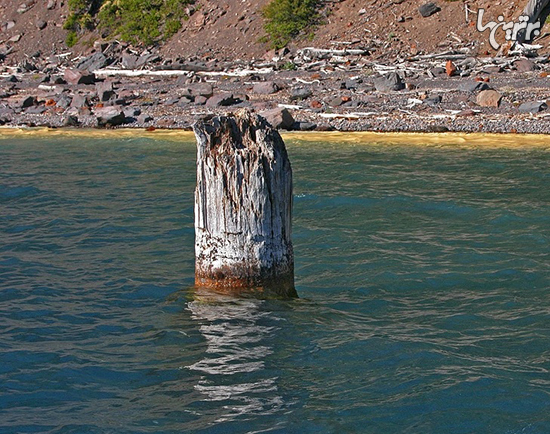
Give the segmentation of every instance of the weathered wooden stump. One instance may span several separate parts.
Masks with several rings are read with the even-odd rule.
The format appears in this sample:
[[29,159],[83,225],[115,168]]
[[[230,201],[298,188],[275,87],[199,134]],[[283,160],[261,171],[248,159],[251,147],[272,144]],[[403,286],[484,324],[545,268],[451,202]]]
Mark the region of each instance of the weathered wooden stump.
[[292,170],[284,143],[278,132],[259,116],[243,110],[239,114],[213,118],[209,121],[196,123],[193,127],[197,141],[197,185],[195,193],[195,281],[197,286],[208,287],[227,292],[238,292],[260,291],[270,295],[289,297],[297,296],[294,286],[294,263],[291,236],[292,194]]

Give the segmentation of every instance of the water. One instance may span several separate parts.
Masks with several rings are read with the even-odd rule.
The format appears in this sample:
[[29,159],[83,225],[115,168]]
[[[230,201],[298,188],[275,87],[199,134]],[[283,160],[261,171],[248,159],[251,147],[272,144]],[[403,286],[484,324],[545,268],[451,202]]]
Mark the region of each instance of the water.
[[0,144],[0,433],[424,433],[550,433],[550,152],[548,147],[501,148],[376,144],[288,142],[295,175],[294,234],[298,301],[240,299],[193,291],[193,224],[194,144],[188,142],[133,138],[46,137],[7,137]]

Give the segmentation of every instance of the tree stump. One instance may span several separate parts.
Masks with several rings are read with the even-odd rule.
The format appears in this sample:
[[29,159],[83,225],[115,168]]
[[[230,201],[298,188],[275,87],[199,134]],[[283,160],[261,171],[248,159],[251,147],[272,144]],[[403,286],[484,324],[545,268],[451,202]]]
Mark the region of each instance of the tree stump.
[[260,291],[268,295],[291,297],[297,296],[294,286],[294,261],[291,237],[292,197],[292,170],[284,142],[277,131],[270,126],[264,118],[246,111],[232,115],[217,117],[194,124],[193,128],[197,141],[197,185],[195,193],[195,285],[233,293]]

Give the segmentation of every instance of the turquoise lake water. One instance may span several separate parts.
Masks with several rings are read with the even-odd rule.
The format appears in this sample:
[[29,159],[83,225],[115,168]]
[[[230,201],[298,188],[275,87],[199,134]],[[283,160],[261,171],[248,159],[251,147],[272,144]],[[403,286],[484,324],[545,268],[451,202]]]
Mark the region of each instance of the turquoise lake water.
[[195,144],[151,138],[10,137],[0,141],[0,433],[9,433],[423,433],[550,433],[550,147],[512,148],[287,141],[294,172],[294,234],[298,299],[289,301],[241,299],[193,291],[193,204]]

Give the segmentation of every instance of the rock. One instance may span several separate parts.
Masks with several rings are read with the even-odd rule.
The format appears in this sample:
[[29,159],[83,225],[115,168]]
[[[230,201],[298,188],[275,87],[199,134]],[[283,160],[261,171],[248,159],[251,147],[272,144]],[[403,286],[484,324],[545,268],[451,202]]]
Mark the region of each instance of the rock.
[[266,95],[273,94],[279,91],[279,87],[272,81],[265,81],[267,82],[256,83],[253,87],[253,91],[254,93]]
[[206,107],[220,107],[229,106],[237,103],[238,102],[231,93],[222,93],[213,96],[206,101]]
[[7,40],[10,42],[16,43],[19,42],[21,40],[22,36],[21,34],[17,34]]
[[135,117],[140,115],[141,113],[141,109],[136,107],[125,107],[123,110],[126,117]]
[[19,14],[23,14],[30,10],[34,4],[32,3],[23,3],[18,7],[17,12]]
[[104,102],[108,101],[114,97],[115,96],[115,92],[113,90],[113,85],[111,81],[104,81],[102,82],[98,82],[94,85],[96,85],[96,90],[98,97],[99,101]]
[[291,89],[290,99],[293,101],[298,100],[303,100],[308,98],[312,95],[312,91],[310,89],[302,87],[297,87],[299,88],[295,88]]
[[545,101],[531,101],[530,102],[526,102],[520,105],[518,109],[520,113],[537,113],[541,111],[546,110],[548,107]]
[[344,88],[348,90],[356,90],[361,82],[361,80],[359,79],[346,79],[344,83]]
[[285,129],[290,130],[295,123],[294,119],[288,110],[289,109],[283,108],[278,107],[273,109],[261,112],[260,115],[264,117],[273,128],[280,129]]
[[103,53],[99,52],[83,59],[76,65],[76,69],[81,71],[85,71],[92,72],[106,67],[113,63],[112,59],[107,58]]
[[513,62],[513,66],[515,67],[518,72],[529,72],[533,71],[537,68],[536,67],[535,63],[528,59],[520,59]]
[[24,97],[16,96],[14,97],[10,97],[8,100],[10,107],[14,109],[25,109],[33,106],[37,103],[36,97],[30,96]]
[[79,94],[75,94],[72,99],[71,102],[70,107],[77,108],[79,109],[83,107],[87,107],[90,105],[89,104],[87,96]]
[[474,116],[478,113],[471,109],[465,109],[456,114],[457,117],[463,117]]
[[135,69],[138,61],[139,57],[130,53],[123,53],[122,56],[121,60],[121,64],[124,69]]
[[47,111],[48,108],[42,105],[38,106],[32,106],[25,110],[25,113],[30,114],[42,114]]
[[502,96],[498,91],[488,89],[490,90],[484,90],[480,92],[477,96],[476,101],[479,106],[486,107],[498,107],[500,103]]
[[433,106],[441,103],[442,99],[442,97],[441,95],[438,95],[424,99],[424,103],[430,106]]
[[15,83],[19,82],[19,80],[15,75],[11,75],[5,78],[5,80],[6,82]]
[[141,124],[147,123],[152,121],[153,119],[154,118],[149,115],[145,114],[140,114],[137,118],[137,122]]
[[330,99],[328,103],[331,107],[338,107],[343,104],[344,101],[343,101],[342,97],[338,96],[337,96],[330,98]]
[[405,88],[405,85],[400,76],[397,73],[393,72],[385,76],[379,77],[374,79],[374,85],[376,90],[380,92],[395,91],[401,90]]
[[37,66],[33,63],[26,59],[22,62],[21,62],[19,66],[23,71],[24,72],[31,72],[36,71],[38,70]]
[[472,93],[476,91],[481,91],[485,90],[490,89],[489,85],[488,84],[484,82],[472,81],[465,81],[461,83],[460,83],[457,89],[459,91]]
[[12,29],[15,25],[16,24],[15,22],[10,20],[4,23],[0,26],[0,30],[4,32],[5,32]]
[[47,4],[47,9],[50,10],[54,9],[56,6],[56,0],[49,0]]
[[316,129],[317,125],[311,122],[303,121],[295,121],[291,128],[292,130],[301,131],[311,131]]
[[423,17],[428,17],[442,10],[441,9],[437,4],[431,2],[421,5],[418,9],[418,10]]
[[40,30],[42,30],[46,28],[47,24],[47,22],[43,20],[40,19],[36,21],[36,27]]
[[427,130],[430,132],[440,132],[440,133],[449,131],[449,128],[443,125],[439,125],[435,124],[436,125],[429,125],[427,126]]
[[77,116],[73,115],[70,115],[66,117],[63,124],[64,127],[77,127],[81,124]]
[[214,92],[213,93],[213,88],[211,84],[207,83],[194,83],[187,86],[188,91],[190,96],[202,96],[208,98],[212,97]]
[[86,73],[80,70],[67,68],[64,72],[64,78],[68,84],[74,85],[81,84],[95,84],[96,80],[95,74],[91,73]]
[[121,125],[125,123],[126,117],[121,107],[119,106],[109,106],[105,107],[97,108],[93,111],[97,118],[97,125],[100,127],[111,127]]
[[197,105],[205,105],[208,99],[206,97],[202,96],[198,96],[194,98],[194,104]]
[[64,109],[68,108],[71,104],[72,100],[72,98],[66,95],[62,95],[56,102],[56,106],[60,108]]
[[449,59],[446,63],[446,67],[445,68],[447,76],[451,77],[457,74],[457,69],[453,62],[450,60]]

